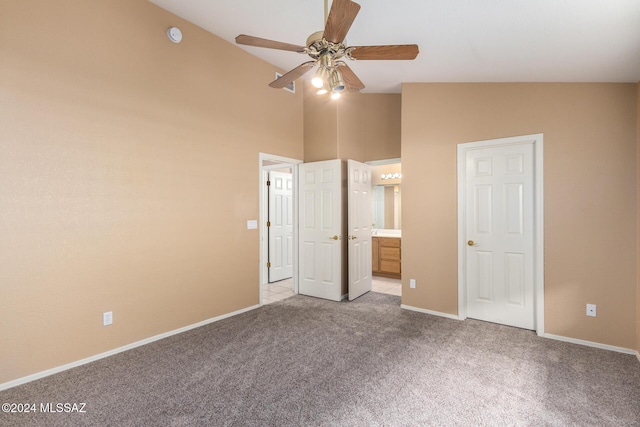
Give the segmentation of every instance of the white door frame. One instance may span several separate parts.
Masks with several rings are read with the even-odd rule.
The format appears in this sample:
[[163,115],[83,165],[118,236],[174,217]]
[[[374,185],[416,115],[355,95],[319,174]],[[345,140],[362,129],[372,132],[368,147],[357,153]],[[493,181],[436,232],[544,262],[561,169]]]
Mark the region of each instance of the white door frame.
[[467,150],[481,148],[496,147],[521,143],[527,141],[533,141],[534,151],[534,276],[535,329],[538,335],[544,335],[544,229],[543,188],[543,134],[533,134],[528,135],[458,144],[457,149],[458,208],[458,318],[462,320],[467,318],[466,301],[466,234],[465,185],[466,179],[465,154]]
[[[297,165],[304,162],[301,160],[259,152],[259,233],[260,245],[259,268],[259,304],[263,305],[262,296],[262,291],[263,285],[267,282],[268,274],[266,265],[268,257],[268,245],[266,225],[267,214],[266,173],[269,169],[287,167],[291,167],[293,182],[293,270],[293,290],[297,295],[298,291],[298,227],[297,184],[298,170]],[[269,161],[281,163],[278,165],[263,166],[264,161]]]

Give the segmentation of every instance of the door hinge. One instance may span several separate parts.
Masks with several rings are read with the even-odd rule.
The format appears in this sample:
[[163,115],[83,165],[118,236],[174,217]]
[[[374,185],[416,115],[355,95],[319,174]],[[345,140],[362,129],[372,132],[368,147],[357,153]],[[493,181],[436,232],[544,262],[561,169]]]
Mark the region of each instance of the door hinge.
[[271,267],[271,263],[269,262],[267,262],[267,268],[270,268]]
[[269,186],[271,185],[270,179],[269,181],[268,179],[266,185]]
[[267,227],[268,227],[272,226],[271,225],[270,221],[267,221],[267,225],[266,223]]

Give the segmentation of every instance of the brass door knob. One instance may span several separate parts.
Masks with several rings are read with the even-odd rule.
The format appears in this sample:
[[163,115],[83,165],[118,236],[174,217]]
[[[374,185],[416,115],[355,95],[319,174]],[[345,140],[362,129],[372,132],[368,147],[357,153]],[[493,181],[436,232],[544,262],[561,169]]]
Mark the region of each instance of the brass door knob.
[[357,236],[351,235],[349,235],[348,238],[348,240],[353,240],[357,239]]
[[472,240],[470,240],[467,242],[468,246],[473,246],[477,244]]
[[335,235],[329,238],[332,240],[339,240],[339,237],[337,235]]

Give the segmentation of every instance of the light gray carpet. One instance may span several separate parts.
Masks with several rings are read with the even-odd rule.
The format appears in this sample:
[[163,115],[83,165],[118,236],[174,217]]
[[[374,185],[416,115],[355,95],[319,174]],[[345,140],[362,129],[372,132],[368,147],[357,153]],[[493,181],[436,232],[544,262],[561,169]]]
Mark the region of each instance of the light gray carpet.
[[640,362],[632,356],[539,338],[533,332],[471,320],[463,322],[401,310],[399,297],[371,292],[353,302],[338,303],[298,296],[0,393],[0,402],[87,402],[85,414],[0,414],[0,426],[112,425],[117,426],[288,426],[292,425],[331,426],[422,426],[426,425],[493,426],[640,426]]

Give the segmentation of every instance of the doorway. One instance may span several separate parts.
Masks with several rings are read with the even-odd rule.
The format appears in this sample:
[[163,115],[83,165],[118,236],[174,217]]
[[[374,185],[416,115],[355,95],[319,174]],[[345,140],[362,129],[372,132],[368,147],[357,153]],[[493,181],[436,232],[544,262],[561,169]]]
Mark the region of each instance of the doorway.
[[[287,295],[300,293],[339,301],[346,297],[353,299],[371,290],[371,231],[370,166],[350,160],[345,162],[338,160],[309,163],[304,163],[300,160],[260,153],[259,162],[260,190],[259,194],[260,266],[260,304],[282,298],[275,286],[286,286]],[[271,174],[276,171],[291,175],[291,186],[293,213],[292,263],[293,277],[274,284],[269,278],[273,276],[270,271],[269,254],[273,249],[269,247],[269,187],[267,183]],[[344,181],[341,177],[343,165],[346,169],[348,178],[347,212],[351,212],[346,220],[340,212],[343,204],[341,186]],[[348,266],[340,254],[343,244],[349,249]],[[313,239],[307,239],[301,244],[301,238],[313,233]]]
[[543,335],[544,317],[543,210],[543,159],[542,152],[543,134],[535,134],[516,137],[475,142],[458,145],[458,246],[459,318],[469,317],[534,330]]
[[371,166],[352,160],[332,159],[301,164],[298,168],[299,176],[299,248],[300,252],[299,279],[299,294],[336,301],[347,298],[351,301],[370,291],[372,286],[371,271]]
[[[259,219],[260,247],[259,292],[260,304],[271,303],[288,297],[298,293],[298,284],[297,280],[298,266],[297,231],[298,227],[297,192],[297,165],[302,163],[301,160],[263,153],[259,153]],[[281,189],[291,192],[291,213],[290,217],[291,225],[290,247],[288,241],[287,231],[282,229],[270,236],[267,224],[271,216],[278,214],[273,203],[269,204],[269,176],[276,173],[283,179]],[[279,271],[275,274],[271,274],[272,280],[270,280],[270,251],[272,255],[276,254],[278,266],[274,265]],[[291,276],[280,267],[291,265]],[[279,206],[281,210],[287,202],[281,199]],[[286,183],[287,174],[290,174],[290,189]],[[276,244],[279,238],[280,244]]]
[[266,224],[267,230],[267,263],[268,283],[279,282],[293,277],[293,178],[292,167],[275,165],[267,173],[267,220]]
[[401,159],[396,158],[383,160],[366,162],[372,167],[372,257],[373,290],[379,292],[401,296],[402,255],[401,240],[402,236],[401,191],[402,184]]

